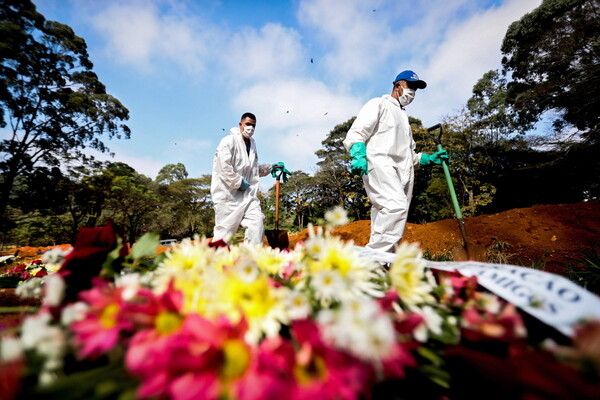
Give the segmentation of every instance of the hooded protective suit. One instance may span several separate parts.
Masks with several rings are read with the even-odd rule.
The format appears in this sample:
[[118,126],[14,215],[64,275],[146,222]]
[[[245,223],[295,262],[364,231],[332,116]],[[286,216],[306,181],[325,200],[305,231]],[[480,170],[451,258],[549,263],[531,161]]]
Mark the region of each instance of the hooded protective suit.
[[[263,244],[264,226],[264,218],[257,195],[259,187],[259,177],[268,175],[271,164],[259,164],[254,138],[250,138],[250,146],[249,153],[238,126],[230,129],[230,135],[223,138],[217,147],[213,161],[211,188],[211,194],[215,211],[215,224],[213,237],[214,241],[222,239],[228,242],[237,231],[240,224],[245,230],[245,240],[252,243]],[[246,190],[240,190],[240,186],[244,178],[250,185]]]
[[407,115],[396,99],[388,94],[378,98],[374,98],[364,105],[348,132],[343,143],[348,151],[356,141],[365,143],[367,152],[368,174],[362,176],[366,192],[372,204],[371,213],[371,233],[370,240],[366,247],[376,250],[394,252],[397,244],[403,236],[413,189],[414,177],[414,169],[419,167],[420,153],[415,153],[415,145]]

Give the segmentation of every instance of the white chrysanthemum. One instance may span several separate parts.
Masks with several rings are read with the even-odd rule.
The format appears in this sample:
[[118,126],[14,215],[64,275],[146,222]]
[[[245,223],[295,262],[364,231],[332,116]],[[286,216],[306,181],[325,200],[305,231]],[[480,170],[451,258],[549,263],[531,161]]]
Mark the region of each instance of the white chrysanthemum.
[[385,359],[391,353],[396,341],[393,323],[388,314],[381,311],[379,306],[372,298],[343,302],[340,308],[333,310],[324,310],[319,313],[317,320],[320,325],[324,339],[333,344],[338,348],[348,352],[364,360],[373,362]]
[[211,263],[214,257],[215,250],[209,247],[207,239],[200,239],[197,235],[193,240],[189,238],[185,238],[180,244],[174,246],[172,250],[166,253],[166,257],[158,268],[165,269],[174,269],[182,271],[200,271],[207,268]]
[[248,283],[254,282],[260,275],[260,271],[254,260],[249,257],[242,257],[232,266],[231,271],[237,275],[241,281]]
[[18,285],[14,292],[20,297],[23,298],[40,298],[42,294],[43,279],[38,277],[34,277]]
[[289,320],[303,319],[309,316],[311,311],[311,308],[308,297],[302,292],[294,290],[287,290],[283,293],[285,293],[284,300],[286,312]]
[[41,260],[45,265],[47,269],[54,269],[60,266],[65,261],[66,255],[70,253],[73,249],[71,246],[67,251],[64,251],[59,248],[54,248],[50,249],[43,253]]
[[307,240],[304,244],[304,250],[308,256],[317,259],[322,258],[324,254],[325,250],[327,246],[327,242],[325,238],[321,236],[315,236],[317,237],[312,237]]
[[54,274],[52,275],[48,275],[45,280],[45,296],[44,294],[43,304],[49,306],[56,306],[60,304],[64,298],[66,285],[63,279],[58,275]]
[[140,276],[140,274],[136,273],[130,273],[117,277],[115,282],[116,286],[124,288],[122,292],[121,297],[126,301],[133,299],[136,295],[139,290],[142,286]]
[[279,249],[257,245],[243,244],[244,249],[254,261],[259,269],[271,275],[280,275],[292,265],[297,264],[300,260],[302,255],[300,252],[292,251],[282,251]]
[[[311,285],[320,284],[326,291],[315,290],[318,300],[322,294],[328,293],[325,297],[326,301],[333,300],[346,300],[356,297],[380,297],[384,294],[380,282],[381,278],[378,272],[380,268],[378,264],[365,257],[361,257],[353,245],[332,237],[315,237],[307,241],[307,254],[312,255],[303,261],[303,267],[306,279],[312,276]],[[331,274],[320,274],[324,271],[334,271],[336,279],[333,283],[322,280],[333,275]],[[332,293],[325,288],[330,286],[323,286],[335,283],[336,291]],[[318,246],[312,247],[316,242]],[[338,277],[342,280],[339,283]]]
[[[62,361],[66,346],[66,340],[63,332],[59,327],[50,325],[51,317],[48,313],[43,313],[26,318],[22,326],[21,340],[24,349],[29,350],[33,350],[45,358],[41,373],[51,376],[51,373],[62,367]],[[51,383],[51,379],[49,381],[45,383]]]
[[77,303],[70,304],[63,308],[61,316],[61,324],[68,326],[73,322],[80,321],[84,319],[88,310],[90,307],[87,303],[83,302],[75,302]]
[[390,269],[388,273],[392,286],[395,288],[403,302],[408,305],[420,304],[434,301],[431,291],[433,290],[433,286],[429,281],[425,273],[425,262],[422,258],[421,252],[416,244],[408,244],[402,243],[398,248],[396,253],[397,257]]
[[443,319],[437,312],[433,307],[427,306],[420,307],[411,307],[411,311],[412,311],[420,315],[424,318],[424,322],[415,328],[413,335],[416,340],[423,343],[427,341],[429,336],[430,332],[437,335],[442,335],[442,327]]
[[12,337],[2,337],[0,343],[0,364],[5,364],[14,361],[18,360],[23,357],[23,348],[21,342],[18,338]]
[[330,210],[325,213],[325,218],[328,223],[332,226],[340,226],[348,223],[348,216],[346,211],[342,206],[338,206]]
[[330,302],[331,300],[338,299],[341,292],[345,291],[345,287],[344,282],[338,271],[332,270],[321,270],[316,272],[312,276],[311,285],[314,289],[318,298],[326,302]]
[[477,300],[480,307],[489,312],[493,314],[498,314],[501,309],[501,304],[497,296],[490,293],[480,292]]

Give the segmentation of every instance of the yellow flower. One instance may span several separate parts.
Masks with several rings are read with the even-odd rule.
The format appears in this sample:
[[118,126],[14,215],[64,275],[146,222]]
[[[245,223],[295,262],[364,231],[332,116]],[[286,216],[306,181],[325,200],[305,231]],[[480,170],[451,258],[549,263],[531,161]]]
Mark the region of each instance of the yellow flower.
[[408,244],[402,243],[398,248],[396,253],[397,257],[395,262],[392,265],[388,273],[392,286],[396,289],[401,299],[406,304],[411,305],[434,301],[430,293],[433,288],[425,279],[425,265],[421,252],[416,244]]
[[155,328],[157,332],[163,335],[167,335],[175,331],[180,327],[183,322],[182,318],[179,314],[167,311],[163,311],[156,316],[155,323]]
[[233,380],[242,376],[245,372],[250,362],[250,352],[247,345],[243,341],[236,339],[225,341],[223,345],[223,365],[221,369],[221,377],[226,380]]

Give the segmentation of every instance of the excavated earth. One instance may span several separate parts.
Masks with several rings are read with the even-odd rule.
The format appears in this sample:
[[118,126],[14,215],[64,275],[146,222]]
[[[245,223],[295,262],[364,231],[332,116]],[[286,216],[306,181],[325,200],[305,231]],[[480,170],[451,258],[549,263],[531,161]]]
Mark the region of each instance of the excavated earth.
[[[585,252],[593,249],[600,254],[600,201],[591,201],[572,204],[545,205],[515,209],[495,214],[466,218],[464,222],[470,249],[483,250],[488,262],[498,262],[542,268],[550,272],[563,273],[567,265],[575,260],[581,260]],[[458,223],[454,218],[425,224],[408,224],[402,242],[418,242],[424,252],[433,258],[445,257],[449,259],[464,246]],[[363,246],[368,243],[370,232],[370,221],[357,221],[333,229],[332,233],[344,240],[353,240],[356,245]],[[290,246],[308,237],[308,232],[305,230],[297,234],[290,234]]]

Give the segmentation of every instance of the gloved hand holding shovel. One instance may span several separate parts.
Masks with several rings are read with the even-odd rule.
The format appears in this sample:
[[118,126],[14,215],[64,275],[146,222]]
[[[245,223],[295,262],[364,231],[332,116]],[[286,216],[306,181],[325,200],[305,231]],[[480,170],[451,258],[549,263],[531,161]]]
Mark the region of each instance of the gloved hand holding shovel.
[[286,169],[284,164],[283,162],[279,162],[277,163],[272,165],[270,172],[272,177],[277,179],[279,175],[285,184],[288,180],[288,177],[292,175],[292,173]]
[[442,150],[432,154],[421,153],[421,157],[419,162],[420,166],[426,166],[435,164],[440,166],[444,160],[448,165],[450,162],[447,151],[446,150]]

